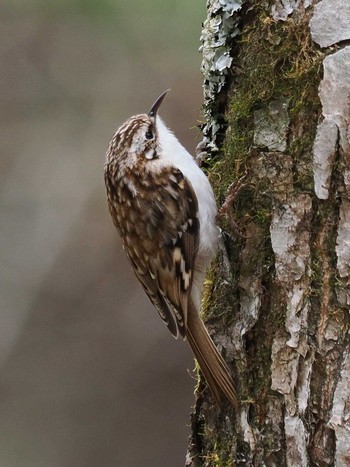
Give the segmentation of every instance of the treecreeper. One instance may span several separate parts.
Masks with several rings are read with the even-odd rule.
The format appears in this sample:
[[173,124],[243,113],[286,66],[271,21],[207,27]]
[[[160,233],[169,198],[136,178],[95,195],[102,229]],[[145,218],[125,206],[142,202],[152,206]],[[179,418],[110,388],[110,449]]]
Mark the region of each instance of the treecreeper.
[[158,115],[158,110],[168,91],[165,91],[155,102],[148,113],[130,117],[113,135],[106,156],[104,171],[109,210],[135,274],[161,317],[174,337],[180,336],[188,341],[203,374],[217,402],[221,405],[224,395],[237,410],[238,403],[230,370],[215,346],[200,316],[201,297],[206,271],[217,251],[220,234],[216,222],[217,208],[210,183],[194,159],[181,144]]

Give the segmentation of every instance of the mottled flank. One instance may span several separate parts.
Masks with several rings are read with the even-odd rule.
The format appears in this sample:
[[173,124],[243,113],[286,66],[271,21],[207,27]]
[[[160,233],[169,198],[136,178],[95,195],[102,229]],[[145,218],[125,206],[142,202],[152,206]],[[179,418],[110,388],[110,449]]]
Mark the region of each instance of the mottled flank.
[[148,161],[144,159],[135,167],[127,167],[125,171],[113,173],[113,164],[107,165],[105,177],[108,196],[108,203],[112,218],[118,230],[129,258],[136,273],[145,290],[172,333],[176,338],[178,331],[183,337],[186,333],[186,322],[188,295],[191,290],[192,280],[191,274],[197,250],[199,226],[197,215],[198,208],[197,201],[190,184],[185,180],[183,174],[175,168],[159,167],[157,171],[147,169]]

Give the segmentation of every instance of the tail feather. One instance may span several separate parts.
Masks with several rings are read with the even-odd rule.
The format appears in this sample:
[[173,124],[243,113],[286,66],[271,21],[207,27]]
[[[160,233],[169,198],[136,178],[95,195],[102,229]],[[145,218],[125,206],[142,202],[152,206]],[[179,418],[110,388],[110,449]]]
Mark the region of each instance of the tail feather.
[[230,371],[222,357],[215,346],[206,328],[197,311],[191,306],[188,313],[187,330],[187,338],[193,352],[199,364],[201,370],[216,400],[220,405],[223,393],[237,411],[238,406],[238,402]]

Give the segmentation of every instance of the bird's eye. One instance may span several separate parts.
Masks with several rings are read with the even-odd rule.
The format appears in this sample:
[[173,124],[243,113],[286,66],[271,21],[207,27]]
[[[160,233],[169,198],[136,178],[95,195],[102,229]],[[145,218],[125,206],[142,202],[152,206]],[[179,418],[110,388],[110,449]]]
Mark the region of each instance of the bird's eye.
[[148,130],[145,134],[146,139],[150,140],[154,138],[154,134],[153,134],[152,130]]

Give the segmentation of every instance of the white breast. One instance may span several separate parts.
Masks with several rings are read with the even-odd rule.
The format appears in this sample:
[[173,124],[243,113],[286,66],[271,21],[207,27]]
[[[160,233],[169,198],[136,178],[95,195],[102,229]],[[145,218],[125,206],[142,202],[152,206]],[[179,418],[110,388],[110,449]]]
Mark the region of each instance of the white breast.
[[216,220],[217,208],[213,192],[210,183],[205,175],[195,162],[193,158],[177,139],[173,133],[166,127],[159,116],[157,118],[157,127],[159,139],[161,146],[161,160],[166,163],[174,166],[179,169],[191,184],[197,197],[199,210],[200,234],[200,241],[198,255],[198,259],[203,261],[203,267],[207,267],[208,263],[216,252],[219,236],[219,231],[216,225]]

